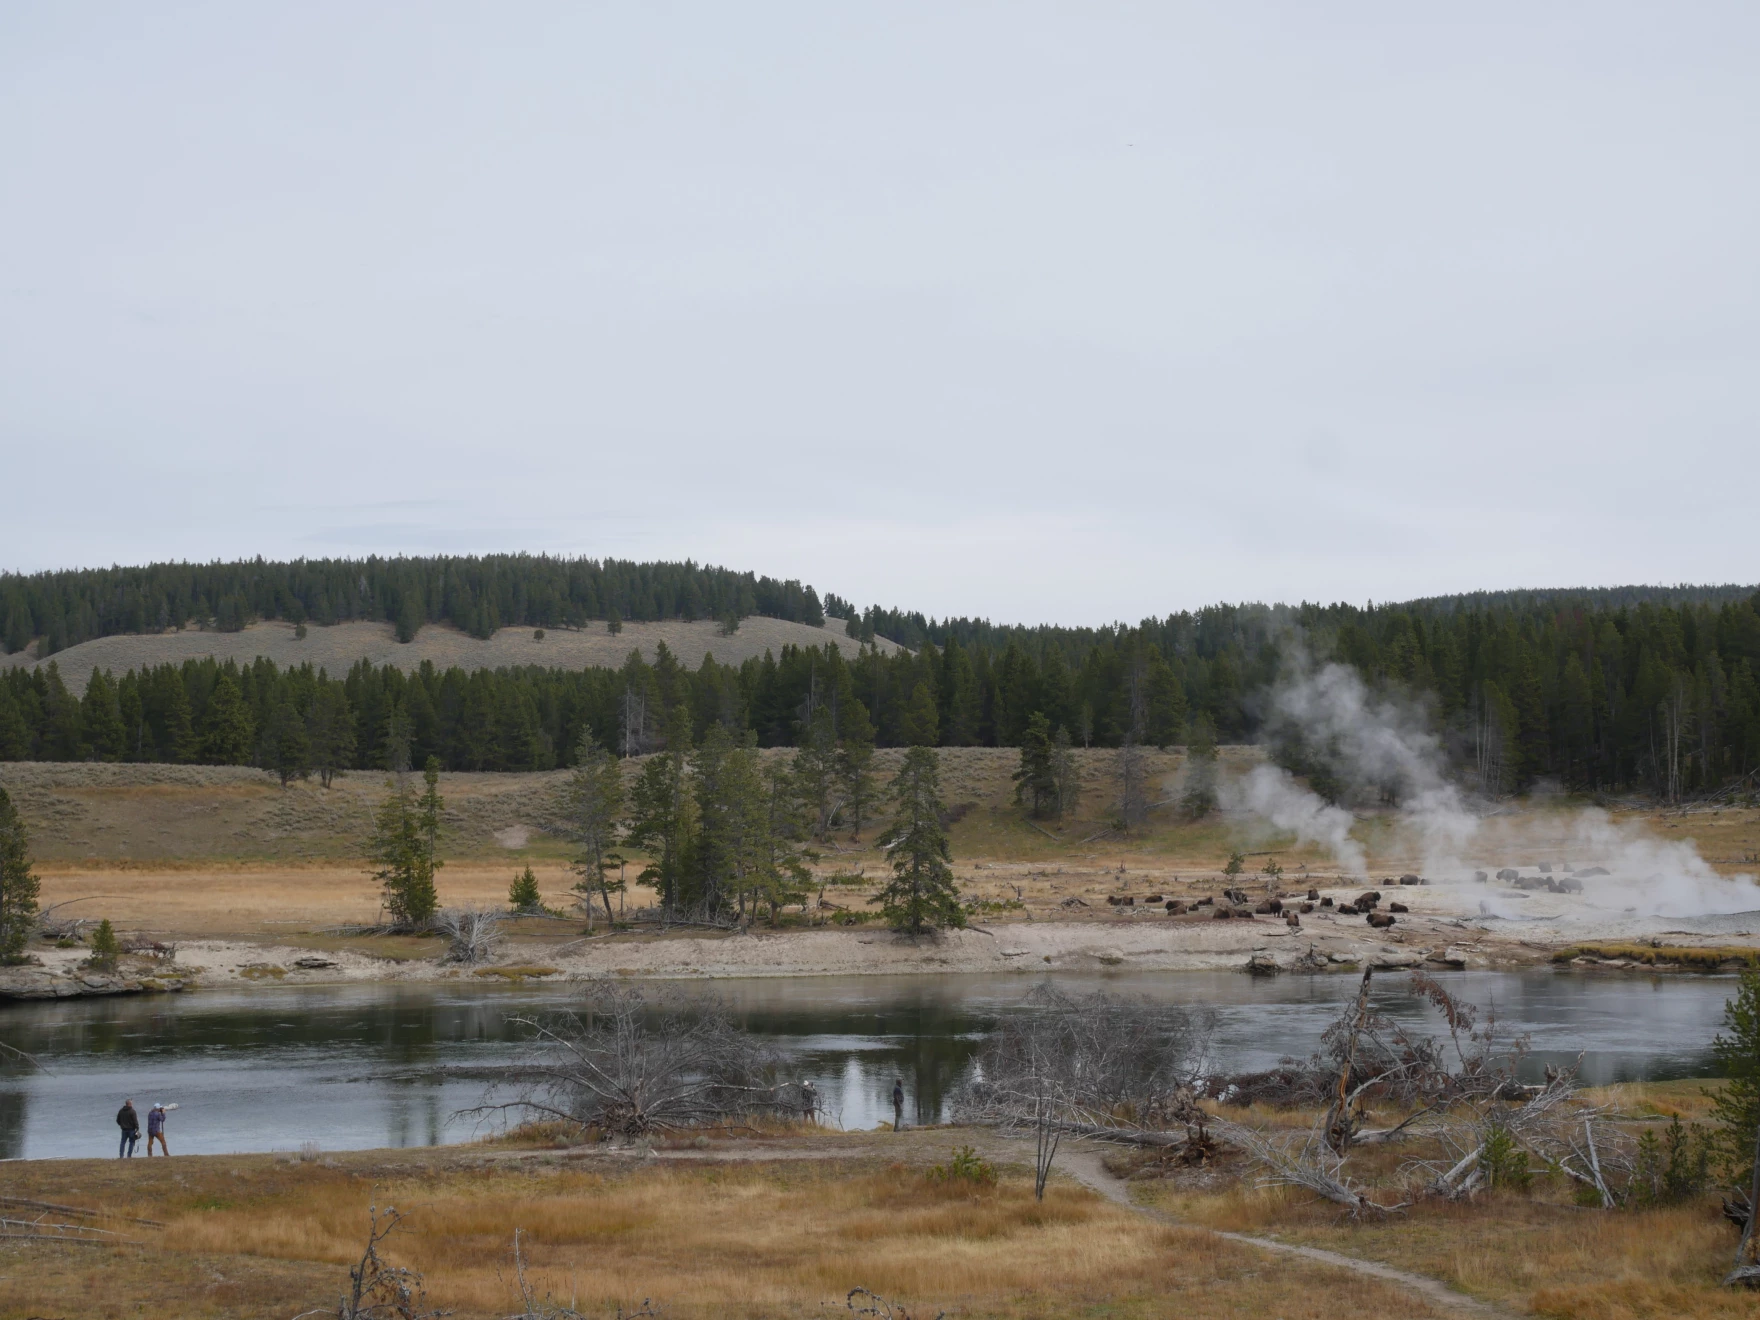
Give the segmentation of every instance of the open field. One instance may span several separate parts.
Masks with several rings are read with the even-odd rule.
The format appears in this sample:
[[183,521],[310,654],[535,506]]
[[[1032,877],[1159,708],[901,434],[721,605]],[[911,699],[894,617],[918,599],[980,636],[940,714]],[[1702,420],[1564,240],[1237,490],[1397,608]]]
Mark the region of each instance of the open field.
[[510,1246],[518,1227],[534,1281],[593,1317],[654,1300],[666,1316],[771,1317],[844,1314],[844,1294],[863,1285],[927,1318],[944,1308],[950,1317],[1187,1316],[1200,1320],[1249,1315],[1306,1320],[1356,1320],[1364,1316],[1430,1317],[1440,1313],[1400,1287],[1331,1267],[1277,1258],[1198,1229],[1162,1225],[1062,1178],[1035,1204],[1029,1170],[1005,1167],[995,1187],[930,1181],[925,1170],[970,1140],[999,1160],[1008,1157],[979,1134],[929,1128],[906,1133],[698,1143],[645,1157],[593,1148],[532,1152],[501,1148],[360,1152],[304,1161],[253,1156],[32,1163],[9,1172],[6,1193],[158,1220],[164,1228],[105,1221],[141,1244],[106,1249],[18,1243],[0,1245],[0,1319],[53,1316],[285,1317],[335,1300],[364,1242],[368,1204],[395,1205],[409,1217],[385,1256],[425,1273],[430,1303],[452,1308],[459,1317],[503,1317],[516,1307]]
[[[55,662],[70,690],[82,695],[94,667],[120,675],[130,669],[208,657],[247,664],[262,656],[283,668],[309,663],[339,677],[360,660],[412,671],[428,660],[441,670],[456,666],[468,670],[531,665],[571,669],[621,666],[633,649],[652,662],[662,642],[686,667],[698,668],[704,656],[712,653],[718,662],[736,664],[788,645],[821,647],[833,641],[848,658],[858,655],[862,646],[846,635],[842,620],[829,620],[823,628],[755,615],[742,621],[736,634],[723,636],[714,620],[624,623],[621,634],[611,635],[602,621],[577,629],[548,629],[540,642],[531,628],[504,628],[483,640],[446,625],[424,625],[410,643],[399,643],[390,623],[352,622],[326,627],[308,625],[305,638],[297,638],[294,626],[277,620],[253,624],[238,632],[186,630],[102,637],[70,646],[40,663]],[[36,666],[34,647],[0,658],[0,665]],[[896,643],[875,639],[884,653],[897,652]]]

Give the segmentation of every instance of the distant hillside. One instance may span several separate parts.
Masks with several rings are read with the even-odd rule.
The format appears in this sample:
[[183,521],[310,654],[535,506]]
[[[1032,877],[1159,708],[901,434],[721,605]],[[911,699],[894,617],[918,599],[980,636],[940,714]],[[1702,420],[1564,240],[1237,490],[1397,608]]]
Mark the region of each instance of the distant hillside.
[[[428,661],[441,670],[457,667],[468,671],[533,665],[559,669],[617,668],[636,650],[651,664],[661,643],[687,668],[697,669],[707,653],[725,665],[780,652],[784,646],[819,647],[834,642],[846,657],[855,658],[861,649],[838,619],[819,626],[762,617],[746,618],[732,635],[723,635],[715,622],[624,623],[616,636],[602,622],[575,629],[546,629],[541,641],[530,628],[505,628],[482,640],[447,626],[423,626],[409,643],[399,643],[392,624],[363,622],[307,627],[304,639],[297,638],[295,626],[284,622],[258,623],[234,632],[194,630],[108,636],[80,643],[38,662],[32,649],[0,657],[0,671],[9,666],[32,668],[53,659],[69,689],[82,696],[94,667],[119,675],[169,662],[208,658],[247,665],[262,656],[284,669],[309,663],[341,678],[359,660],[412,672]],[[878,638],[875,644],[887,655],[899,651],[895,643]]]
[[234,632],[259,619],[331,625],[355,621],[389,622],[406,642],[425,624],[443,623],[485,640],[502,628],[579,626],[591,621],[724,620],[758,615],[812,625],[823,622],[823,605],[811,586],[692,562],[652,563],[518,554],[512,555],[157,564],[0,575],[0,649],[16,653],[36,638],[40,656],[104,635],[157,632],[190,625]]

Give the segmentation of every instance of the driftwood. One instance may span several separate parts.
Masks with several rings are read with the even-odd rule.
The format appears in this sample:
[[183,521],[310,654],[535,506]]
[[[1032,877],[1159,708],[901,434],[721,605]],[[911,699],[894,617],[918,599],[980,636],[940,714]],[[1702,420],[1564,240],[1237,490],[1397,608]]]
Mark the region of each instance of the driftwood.
[[83,1218],[103,1218],[155,1227],[164,1227],[164,1222],[155,1220],[115,1214],[88,1208],[71,1206],[17,1197],[0,1195],[0,1207],[34,1210]]
[[1372,1200],[1353,1185],[1343,1172],[1344,1157],[1331,1147],[1324,1121],[1302,1135],[1276,1136],[1224,1120],[1212,1120],[1214,1135],[1243,1151],[1259,1170],[1258,1182],[1263,1186],[1300,1186],[1350,1210],[1353,1219],[1366,1213],[1386,1216],[1404,1210],[1409,1202],[1387,1205]]

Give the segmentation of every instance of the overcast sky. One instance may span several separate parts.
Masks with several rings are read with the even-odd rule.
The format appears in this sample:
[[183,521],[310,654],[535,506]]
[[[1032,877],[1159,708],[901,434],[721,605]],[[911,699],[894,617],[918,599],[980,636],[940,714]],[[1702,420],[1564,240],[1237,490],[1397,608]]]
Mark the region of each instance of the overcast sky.
[[11,2],[0,10],[0,564],[26,570],[117,561],[526,550],[720,562],[935,614],[1091,624],[1231,599],[1392,599],[1483,587],[1760,580],[1760,4],[1031,4],[76,4]]

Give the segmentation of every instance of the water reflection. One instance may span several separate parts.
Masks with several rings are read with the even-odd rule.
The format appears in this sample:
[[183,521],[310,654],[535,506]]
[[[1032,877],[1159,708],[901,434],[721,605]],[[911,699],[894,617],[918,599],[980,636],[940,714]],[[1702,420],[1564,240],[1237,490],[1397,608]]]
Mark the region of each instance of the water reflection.
[[[169,1127],[172,1149],[187,1153],[297,1148],[307,1140],[329,1149],[428,1144],[468,1139],[476,1129],[456,1112],[479,1101],[481,1082],[458,1071],[493,1066],[511,1058],[522,1031],[511,1018],[564,1006],[568,988],[355,986],[203,992],[185,997],[13,1005],[0,1009],[0,1028],[10,1042],[42,1059],[53,1072],[32,1074],[16,1064],[0,1065],[0,1157],[103,1155],[114,1149],[113,1114],[123,1098],[180,1103]],[[892,1081],[904,1080],[908,1119],[937,1122],[984,1036],[1001,1014],[1016,1011],[1037,978],[1001,976],[771,979],[681,987],[685,994],[718,993],[738,1022],[780,1046],[794,1075],[814,1082],[824,1097],[828,1116],[854,1129],[892,1121]],[[1534,972],[1452,974],[1449,986],[1533,1041],[1528,1074],[1585,1052],[1582,1076],[1593,1082],[1704,1074],[1732,981],[1726,978],[1617,978]],[[1356,987],[1356,978],[1341,976],[1251,978],[1231,973],[1055,977],[1058,988],[1077,994],[1098,987],[1178,1003],[1205,1003],[1218,1013],[1216,1062],[1226,1068],[1256,1068],[1311,1051],[1321,1030]],[[1378,1003],[1400,1017],[1435,1020],[1401,976],[1378,977]]]

